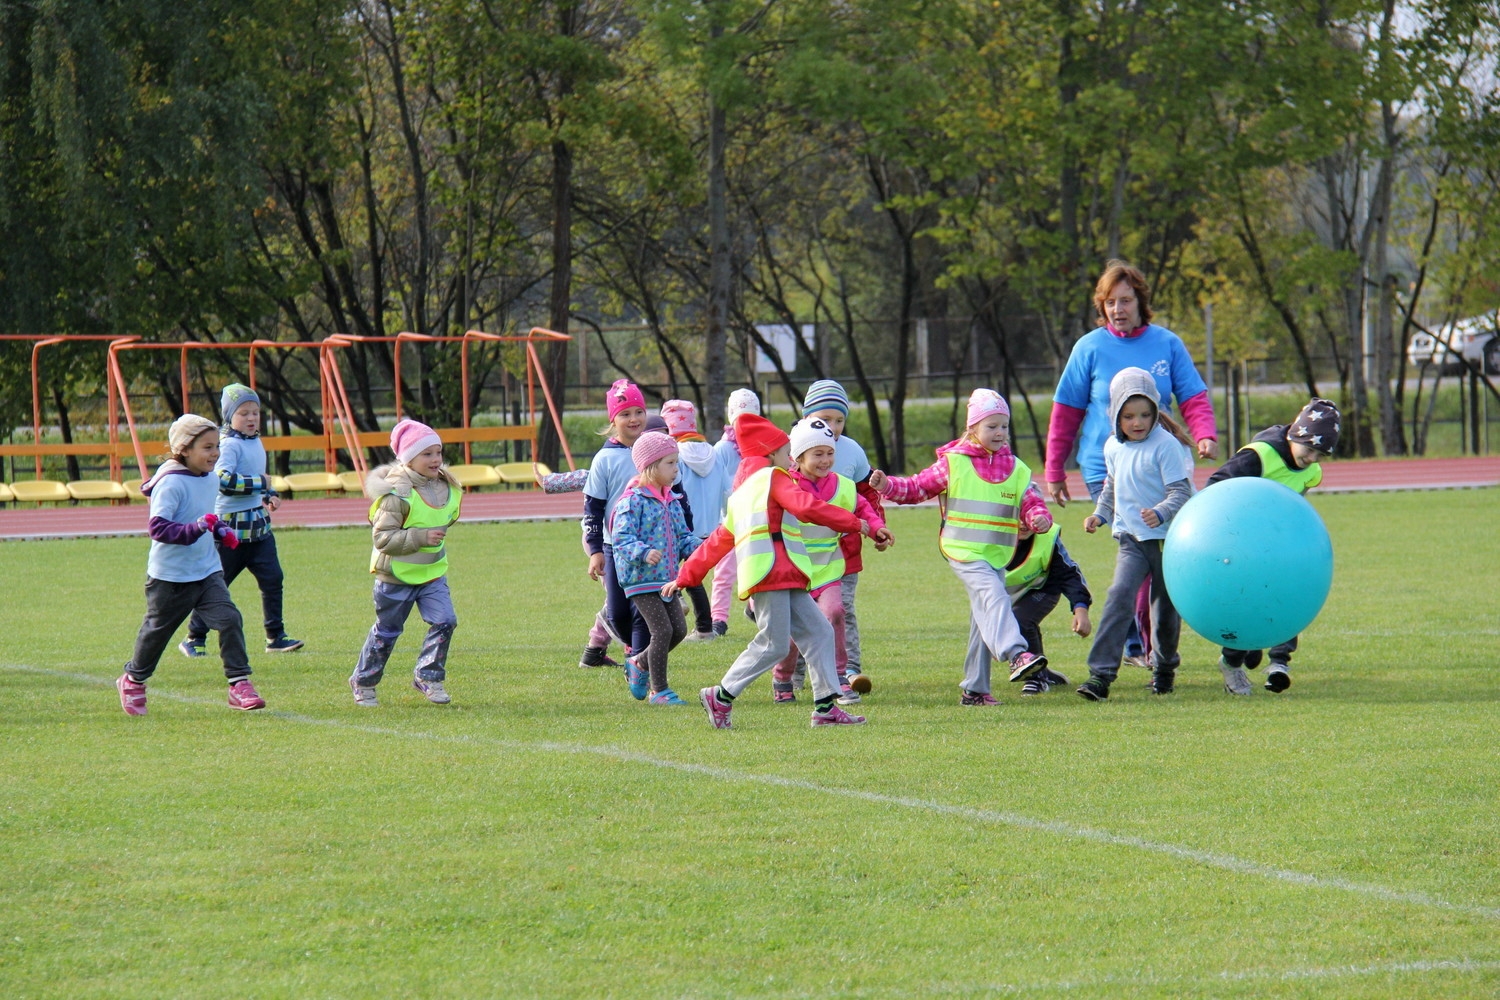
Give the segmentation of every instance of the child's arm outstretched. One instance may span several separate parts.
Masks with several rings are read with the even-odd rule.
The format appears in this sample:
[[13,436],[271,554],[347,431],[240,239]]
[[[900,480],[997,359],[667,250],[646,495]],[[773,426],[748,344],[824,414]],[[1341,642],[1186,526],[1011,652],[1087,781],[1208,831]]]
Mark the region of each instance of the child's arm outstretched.
[[940,456],[934,463],[915,475],[909,477],[899,476],[893,477],[880,470],[873,470],[868,480],[869,486],[875,490],[886,500],[899,504],[915,504],[924,502],[947,491],[948,483],[948,464],[946,458]]

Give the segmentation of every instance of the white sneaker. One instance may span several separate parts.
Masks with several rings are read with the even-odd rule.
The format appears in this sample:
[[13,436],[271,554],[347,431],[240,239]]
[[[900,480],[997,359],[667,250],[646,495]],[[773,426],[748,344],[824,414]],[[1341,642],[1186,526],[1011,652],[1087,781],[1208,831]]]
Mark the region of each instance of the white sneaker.
[[694,630],[685,637],[684,641],[689,642],[708,642],[713,641],[719,638],[718,634],[711,630],[706,631]]
[[1248,696],[1253,692],[1253,687],[1245,670],[1241,667],[1230,666],[1221,658],[1219,665],[1224,682],[1225,689],[1229,694],[1239,696]]
[[451,702],[451,697],[446,691],[441,681],[425,681],[420,678],[414,678],[413,687],[420,692],[433,704],[447,704]]
[[362,707],[378,707],[378,701],[376,689],[372,687],[361,686],[357,684],[355,678],[351,677],[349,681],[355,704]]

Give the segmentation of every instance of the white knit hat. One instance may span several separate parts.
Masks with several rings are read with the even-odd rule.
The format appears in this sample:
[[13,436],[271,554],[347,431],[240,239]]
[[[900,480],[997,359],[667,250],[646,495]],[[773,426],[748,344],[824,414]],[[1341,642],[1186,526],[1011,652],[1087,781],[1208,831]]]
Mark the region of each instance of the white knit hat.
[[759,397],[750,388],[739,388],[730,393],[726,406],[726,421],[732,425],[738,416],[746,413],[758,415],[762,413]]
[[821,445],[836,447],[837,438],[830,427],[822,419],[810,418],[803,418],[794,425],[789,433],[791,457],[796,458],[809,449]]

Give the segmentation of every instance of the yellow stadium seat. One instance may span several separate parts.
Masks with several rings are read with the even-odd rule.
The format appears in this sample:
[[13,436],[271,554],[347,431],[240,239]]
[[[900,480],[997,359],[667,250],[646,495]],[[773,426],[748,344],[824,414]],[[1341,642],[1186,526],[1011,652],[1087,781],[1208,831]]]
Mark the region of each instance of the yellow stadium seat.
[[145,499],[144,494],[140,491],[144,481],[139,478],[125,480],[122,485],[128,497],[133,500]]
[[306,473],[295,473],[285,478],[287,487],[293,494],[311,492],[342,493],[345,487],[337,474],[326,472],[310,472]]
[[288,483],[286,478],[272,474],[268,476],[270,488],[278,494],[291,492],[291,488]]
[[0,483],[0,503],[8,503],[14,500],[14,495],[10,488],[7,484]]
[[64,483],[56,481],[39,480],[35,481],[18,481],[10,486],[17,502],[54,503],[70,502],[72,497]]
[[66,488],[72,499],[79,501],[96,501],[105,500],[115,502],[128,502],[129,496],[122,484],[111,480],[82,480],[67,483]]
[[494,467],[481,464],[460,464],[449,467],[449,471],[464,489],[468,489],[485,486],[499,485],[501,478]]
[[356,471],[345,471],[338,474],[339,479],[345,492],[351,493],[362,494],[364,487],[364,477]]
[[553,471],[543,463],[519,462],[511,462],[494,467],[500,481],[509,485],[535,485],[537,475],[549,475]]

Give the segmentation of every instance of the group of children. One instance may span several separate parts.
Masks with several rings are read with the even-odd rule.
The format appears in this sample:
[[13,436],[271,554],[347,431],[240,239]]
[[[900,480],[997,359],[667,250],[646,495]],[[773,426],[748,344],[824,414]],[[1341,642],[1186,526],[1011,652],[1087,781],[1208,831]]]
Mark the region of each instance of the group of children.
[[[1191,442],[1165,412],[1150,373],[1130,367],[1109,385],[1113,433],[1104,446],[1106,481],[1084,531],[1108,527],[1121,548],[1097,631],[1089,617],[1091,593],[1027,467],[1010,449],[1010,409],[998,392],[977,388],[968,399],[964,435],[938,449],[936,462],[912,477],[872,470],[863,449],[843,432],[850,401],[841,386],[827,379],[813,384],[789,433],[763,417],[754,392],[738,389],[729,398],[725,431],[717,445],[707,445],[691,402],[671,400],[649,415],[640,388],[622,378],[607,391],[605,441],[586,471],[540,478],[548,491],[582,490],[588,575],[606,591],[580,666],[623,666],[631,696],[655,706],[687,704],[669,685],[668,654],[684,640],[712,641],[726,634],[733,595],[744,601],[756,633],[716,685],[701,689],[697,698],[715,728],[729,728],[734,703],[762,673],[773,672],[772,698],[794,702],[804,674],[812,675],[812,726],[863,724],[847,709],[873,686],[863,669],[854,604],[864,536],[882,551],[895,542],[881,505],[940,501],[939,549],[968,595],[971,621],[959,704],[995,705],[990,669],[997,659],[1028,696],[1069,682],[1048,666],[1039,623],[1066,597],[1076,635],[1095,635],[1079,696],[1102,702],[1116,679],[1141,582],[1151,578],[1151,691],[1173,691],[1180,624],[1161,574],[1161,547],[1169,522],[1193,493]],[[260,403],[250,388],[232,384],[223,393],[224,428],[193,414],[177,419],[168,433],[172,456],[143,487],[151,502],[146,617],[117,688],[127,714],[146,714],[146,682],[179,625],[191,618],[183,653],[202,657],[207,630],[217,630],[231,707],[250,711],[266,704],[251,683],[241,621],[226,585],[248,568],[261,586],[268,652],[299,648],[282,630],[281,573],[268,515],[277,508],[258,435]],[[376,617],[349,681],[355,704],[374,707],[385,666],[413,607],[428,625],[412,683],[433,704],[447,704],[445,661],[457,621],[447,583],[446,531],[459,517],[463,490],[447,470],[436,431],[404,419],[391,432],[392,462],[367,477]],[[1303,493],[1321,480],[1318,460],[1336,447],[1340,420],[1334,403],[1314,398],[1291,424],[1269,428],[1210,477],[1265,476]],[[1223,649],[1219,663],[1228,692],[1246,695],[1262,651]],[[1270,650],[1266,688],[1284,692],[1295,638]],[[692,634],[679,595],[686,591],[695,605]],[[622,664],[607,655],[611,639],[625,646]],[[713,573],[713,596],[702,584]]]

